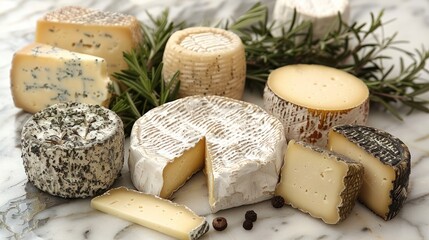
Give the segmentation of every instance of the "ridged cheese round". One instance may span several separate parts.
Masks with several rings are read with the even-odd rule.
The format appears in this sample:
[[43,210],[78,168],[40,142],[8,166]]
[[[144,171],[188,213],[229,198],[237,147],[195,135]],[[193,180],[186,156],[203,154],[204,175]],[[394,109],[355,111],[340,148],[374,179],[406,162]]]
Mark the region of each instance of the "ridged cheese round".
[[280,119],[284,126],[286,139],[303,140],[302,141],[324,147],[326,146],[329,129],[334,126],[344,124],[365,124],[367,120],[369,109],[369,92],[368,88],[361,80],[346,72],[326,66],[298,64],[299,65],[290,65],[277,69],[270,73],[264,92],[264,101],[265,109]]
[[70,102],[55,104],[33,115],[24,125],[21,136],[22,156],[25,171],[30,182],[40,189],[53,195],[69,198],[81,198],[96,195],[110,187],[118,176],[123,165],[124,153],[124,134],[122,121],[115,113],[101,106]]
[[270,198],[275,190],[282,162],[282,154],[285,143],[283,127],[279,120],[256,105],[220,96],[191,96],[174,101],[153,109],[137,120],[133,127],[130,139],[130,151],[129,166],[133,183],[138,190],[163,197],[168,197],[188,179],[194,173],[204,167],[208,178],[209,200],[212,212],[216,212],[222,209],[258,202]]
[[193,27],[175,32],[169,39],[166,45],[163,58],[163,75],[165,80],[169,81],[174,74],[179,71],[180,86],[179,93],[180,97],[195,95],[219,95],[237,99],[241,99],[244,91],[246,71],[245,50],[240,38],[232,32],[217,28],[205,27]]
[[273,20],[280,26],[288,30],[287,24],[290,24],[296,10],[297,16],[295,24],[299,24],[305,21],[308,21],[312,23],[312,28],[313,38],[316,39],[323,38],[324,35],[334,30],[336,30],[340,23],[338,16],[340,12],[342,21],[347,22],[349,18],[350,10],[349,0],[277,0],[274,7],[273,14]]

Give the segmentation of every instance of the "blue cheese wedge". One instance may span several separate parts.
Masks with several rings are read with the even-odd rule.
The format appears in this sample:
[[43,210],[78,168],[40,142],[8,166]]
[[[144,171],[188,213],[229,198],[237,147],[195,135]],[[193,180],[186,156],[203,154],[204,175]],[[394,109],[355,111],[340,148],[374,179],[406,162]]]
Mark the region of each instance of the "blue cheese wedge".
[[91,206],[98,210],[143,226],[173,237],[177,239],[190,240],[198,239],[208,231],[209,227],[208,223],[205,218],[197,215],[187,207],[153,195],[143,193],[123,187],[110,190],[102,195],[91,200]]
[[351,158],[362,163],[365,169],[364,182],[359,196],[359,200],[370,209],[385,220],[389,220],[396,216],[403,206],[408,195],[409,178],[411,169],[410,164],[410,153],[407,146],[399,139],[384,131],[367,126],[351,125],[343,125],[332,128],[329,133],[328,148]]
[[112,111],[100,106],[73,102],[56,104],[33,115],[24,125],[21,136],[22,156],[24,168],[30,182],[40,189],[53,195],[69,198],[81,198],[95,195],[111,186],[120,173],[124,158],[124,136],[122,120]]
[[31,43],[15,53],[12,61],[11,76],[11,90],[15,106],[33,114],[34,113],[56,103],[70,101],[108,106],[111,94],[110,89],[112,83],[108,75],[106,61],[102,58],[74,52],[44,44],[36,43]]
[[238,99],[242,98],[244,91],[246,72],[245,50],[240,38],[232,32],[217,28],[205,27],[193,27],[175,32],[169,39],[166,45],[163,57],[163,72],[164,78],[167,82],[178,70],[179,72],[180,88],[178,93],[180,97],[195,95],[218,95]]
[[74,6],[66,6],[48,13],[37,21],[36,34],[35,38],[36,42],[43,43],[73,51],[96,56],[103,58],[107,61],[108,70],[110,74],[127,68],[127,65],[122,56],[124,52],[129,52],[139,44],[142,39],[140,24],[136,17],[120,13],[95,10]]
[[209,201],[212,212],[262,201],[271,198],[276,186],[282,162],[283,151],[285,140],[282,125],[279,120],[256,105],[233,99],[219,96],[192,96],[173,101],[151,110],[137,120],[133,127],[130,138],[130,151],[128,164],[134,186],[140,191],[168,198],[196,172],[205,167],[207,178]]
[[346,219],[352,210],[354,206],[362,184],[364,170],[362,164],[340,155],[329,151],[325,149],[302,142],[296,142],[292,139],[288,144],[284,159],[284,163],[281,174],[281,180],[276,189],[276,194],[281,196],[285,199],[285,203],[304,212],[308,213],[315,218],[321,218],[325,223],[332,224],[336,224]]

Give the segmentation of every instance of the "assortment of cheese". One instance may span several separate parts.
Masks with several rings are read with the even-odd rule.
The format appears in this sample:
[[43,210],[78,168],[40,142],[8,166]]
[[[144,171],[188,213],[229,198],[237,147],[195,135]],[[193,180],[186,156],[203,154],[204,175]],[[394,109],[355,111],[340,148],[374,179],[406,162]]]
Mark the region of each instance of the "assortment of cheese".
[[[282,196],[286,203],[331,225],[345,220],[352,210],[357,199],[385,220],[390,220],[398,213],[407,198],[410,169],[410,153],[405,144],[388,133],[365,126],[369,110],[369,90],[363,82],[350,74],[332,68],[314,65],[292,65],[277,69],[270,74],[264,93],[265,110],[255,105],[238,100],[243,94],[246,65],[243,46],[238,36],[225,30],[199,27],[178,31],[169,39],[164,55],[164,74],[167,78],[179,70],[181,83],[180,94],[182,98],[153,109],[141,117],[134,125],[130,139],[129,167],[133,184],[140,192],[123,188],[113,189],[90,201],[94,208],[181,239],[197,239],[209,230],[207,222],[187,208],[167,200],[196,172],[204,169],[207,177],[209,200],[212,212],[262,201],[277,195]],[[20,50],[14,55],[11,73],[11,89],[16,106],[34,114],[22,128],[22,158],[29,181],[42,190],[61,197],[76,198],[98,195],[108,189],[120,173],[124,159],[124,139],[122,122],[116,114],[100,105],[108,106],[111,81],[108,75],[125,67],[121,53],[135,47],[142,38],[137,21],[133,16],[71,7],[66,7],[47,14],[37,24],[36,41]],[[345,4],[342,11],[348,11]]]

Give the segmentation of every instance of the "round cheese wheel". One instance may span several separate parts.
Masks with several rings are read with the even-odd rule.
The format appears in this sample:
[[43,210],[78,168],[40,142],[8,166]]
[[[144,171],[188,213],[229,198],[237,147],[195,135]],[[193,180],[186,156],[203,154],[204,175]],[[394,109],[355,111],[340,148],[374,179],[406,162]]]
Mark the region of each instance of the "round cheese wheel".
[[350,8],[349,1],[347,0],[277,0],[274,7],[273,14],[273,19],[278,25],[288,29],[292,19],[296,10],[297,18],[295,24],[299,24],[305,21],[312,22],[313,38],[317,39],[322,38],[326,34],[334,30],[336,30],[339,25],[338,13],[341,13],[341,21],[347,22],[349,18]]
[[93,196],[110,187],[118,176],[123,165],[124,153],[124,136],[122,120],[112,111],[100,106],[73,102],[56,104],[34,114],[24,125],[21,136],[22,156],[25,171],[30,182],[40,189],[53,195],[70,198],[77,198]]
[[288,140],[295,139],[320,146],[325,147],[327,143],[327,136],[330,128],[337,125],[346,124],[365,124],[369,113],[369,92],[368,88],[361,80],[350,74],[340,70],[325,66],[300,64],[296,65],[290,65],[277,69],[270,73],[264,92],[264,104],[267,111],[278,117],[283,124],[285,129],[285,135]]
[[241,99],[244,91],[246,71],[245,50],[240,38],[232,32],[217,28],[205,27],[193,27],[175,32],[169,39],[166,45],[163,58],[163,75],[165,80],[169,81],[174,74],[179,70],[179,78],[180,82],[179,97],[195,95],[215,95],[224,96],[237,99]]

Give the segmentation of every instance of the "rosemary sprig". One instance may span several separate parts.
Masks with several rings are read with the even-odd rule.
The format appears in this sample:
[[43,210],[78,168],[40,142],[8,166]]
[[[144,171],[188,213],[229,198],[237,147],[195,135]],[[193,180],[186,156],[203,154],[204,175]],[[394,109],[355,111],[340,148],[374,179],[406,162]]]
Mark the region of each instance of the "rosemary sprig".
[[[354,23],[350,25],[342,21],[340,14],[338,18],[340,23],[338,29],[328,33],[321,39],[314,39],[312,35],[312,24],[308,22],[297,23],[297,14],[295,13],[287,29],[281,29],[280,34],[275,34],[275,31],[279,32],[274,22],[268,22],[268,10],[266,6],[258,3],[231,24],[226,23],[224,27],[237,33],[241,38],[245,46],[247,62],[247,84],[261,90],[264,86],[270,71],[282,66],[301,63],[325,65],[345,70],[363,80],[370,89],[370,100],[374,103],[381,104],[385,109],[401,120],[399,108],[403,104],[414,110],[429,112],[427,105],[428,100],[418,99],[421,95],[429,91],[429,82],[418,77],[422,71],[428,71],[424,66],[429,57],[429,52],[423,48],[412,53],[399,47],[405,41],[398,41],[395,34],[384,37],[383,26],[389,22],[383,22],[383,10],[377,15],[371,14],[371,21],[367,23]],[[398,74],[394,74],[395,65],[387,63],[392,60],[386,51],[394,51],[400,53]],[[404,64],[406,61],[412,62],[408,65]]]
[[113,74],[118,81],[128,88],[118,95],[114,95],[110,107],[114,111],[120,116],[124,124],[125,132],[128,136],[131,131],[134,122],[146,112],[153,108],[161,105],[176,98],[180,83],[177,77],[177,72],[167,84],[164,81],[162,74],[162,58],[165,46],[168,39],[173,32],[181,27],[183,23],[176,25],[168,20],[168,11],[164,11],[159,17],[155,18],[148,13],[152,26],[141,23],[142,30],[145,40],[135,49],[130,52],[123,53],[123,56],[129,68]]

